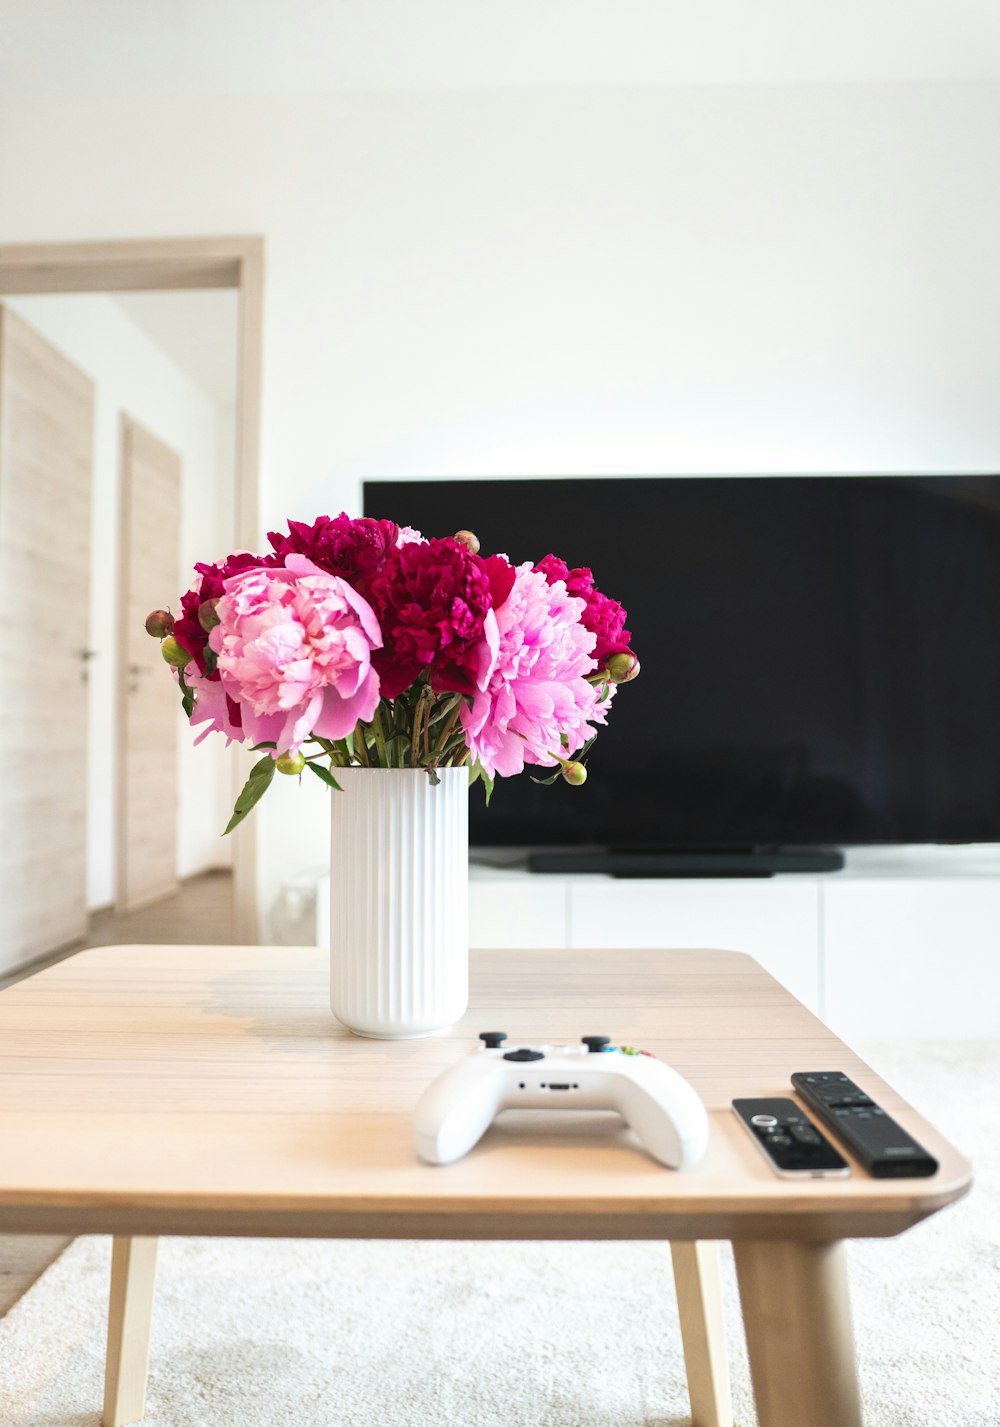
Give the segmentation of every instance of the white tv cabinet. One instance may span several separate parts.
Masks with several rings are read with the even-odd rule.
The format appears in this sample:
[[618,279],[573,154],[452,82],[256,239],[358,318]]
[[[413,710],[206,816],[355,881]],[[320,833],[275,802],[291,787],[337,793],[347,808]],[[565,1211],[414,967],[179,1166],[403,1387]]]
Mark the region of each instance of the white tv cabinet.
[[932,1037],[990,1038],[1000,1036],[1000,847],[858,849],[849,853],[845,869],[838,873],[781,875],[767,879],[682,879],[630,880],[591,875],[551,875],[473,864],[470,875],[470,925],[472,946],[671,947],[726,948],[747,951],[845,1039]]

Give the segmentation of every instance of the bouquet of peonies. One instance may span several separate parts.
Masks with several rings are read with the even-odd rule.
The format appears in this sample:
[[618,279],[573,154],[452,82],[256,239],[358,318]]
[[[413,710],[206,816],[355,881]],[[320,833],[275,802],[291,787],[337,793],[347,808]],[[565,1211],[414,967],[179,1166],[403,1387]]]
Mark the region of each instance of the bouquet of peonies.
[[307,769],[335,789],[338,767],[425,768],[433,782],[438,768],[469,765],[471,781],[483,780],[488,801],[495,776],[510,777],[532,764],[576,786],[586,780],[585,760],[599,725],[604,725],[616,684],[630,681],[639,672],[621,604],[597,590],[589,568],[570,569],[555,555],[514,567],[504,555],[483,556],[471,531],[431,540],[389,521],[343,515],[306,524],[289,520],[288,534],[270,533],[270,554],[233,553],[221,564],[198,564],[198,580],[182,598],[180,618],[158,609],[145,620],[179,683],[184,711],[192,725],[204,725],[197,742],[213,731],[266,752],[250,773],[225,832],[240,823],[267,789],[276,770],[293,776]]

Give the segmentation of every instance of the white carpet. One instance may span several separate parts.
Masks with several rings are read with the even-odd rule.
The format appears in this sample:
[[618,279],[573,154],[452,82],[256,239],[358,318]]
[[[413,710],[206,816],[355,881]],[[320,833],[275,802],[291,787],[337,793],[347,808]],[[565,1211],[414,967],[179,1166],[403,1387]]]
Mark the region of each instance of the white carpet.
[[[682,1427],[689,1419],[668,1251],[651,1244],[463,1244],[179,1239],[162,1243],[146,1422],[152,1427],[530,1427]],[[867,1058],[965,1150],[974,1151],[979,1184],[965,1201],[895,1240],[851,1245],[852,1287],[867,1427],[1000,1427],[1000,1045],[862,1046]],[[99,1427],[110,1241],[87,1237],[73,1244],[0,1324],[0,1427]],[[739,1427],[754,1424],[735,1285],[728,1256],[726,1263],[731,1359]]]

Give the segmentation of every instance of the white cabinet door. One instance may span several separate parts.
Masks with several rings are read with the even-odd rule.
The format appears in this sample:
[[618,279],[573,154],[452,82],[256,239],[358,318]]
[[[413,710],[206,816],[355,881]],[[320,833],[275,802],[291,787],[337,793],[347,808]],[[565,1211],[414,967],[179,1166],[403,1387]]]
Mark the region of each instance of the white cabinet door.
[[997,1038],[1000,1034],[1000,879],[950,878],[829,880],[823,888],[825,941],[824,953],[825,1019],[841,1038],[918,1037]]
[[582,877],[572,887],[570,897],[570,945],[576,947],[663,947],[728,949],[749,953],[811,1010],[819,1009],[819,981],[818,884],[815,878],[743,880],[692,879],[636,880]]
[[469,922],[470,948],[558,948],[567,946],[567,878],[520,873],[491,873],[472,869],[469,885]]

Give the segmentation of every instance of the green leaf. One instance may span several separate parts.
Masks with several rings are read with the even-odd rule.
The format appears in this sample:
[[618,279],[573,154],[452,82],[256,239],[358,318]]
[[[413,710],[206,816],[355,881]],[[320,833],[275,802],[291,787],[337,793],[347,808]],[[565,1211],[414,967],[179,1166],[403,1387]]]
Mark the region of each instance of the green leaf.
[[489,807],[494,787],[494,779],[490,777],[483,771],[481,775],[485,788],[485,802],[487,807]]
[[277,746],[275,742],[261,742],[251,746],[251,751],[258,751],[262,749],[276,749]]
[[206,674],[210,674],[215,672],[217,667],[218,657],[216,653],[210,646],[206,646],[203,652],[203,656]]
[[555,774],[543,779],[534,777],[529,775],[530,781],[542,786],[550,786],[561,777],[561,770],[557,770]]
[[233,813],[224,831],[223,836],[227,835],[242,822],[256,804],[263,796],[274,777],[276,765],[274,760],[268,754],[254,765],[244,786],[236,800]]
[[331,771],[319,764],[320,763],[307,762],[306,767],[324,783],[328,786],[338,791],[343,791],[340,784],[336,780]]
[[441,780],[437,772],[436,768],[430,766],[427,770],[429,779],[431,786],[438,786],[441,784]]

